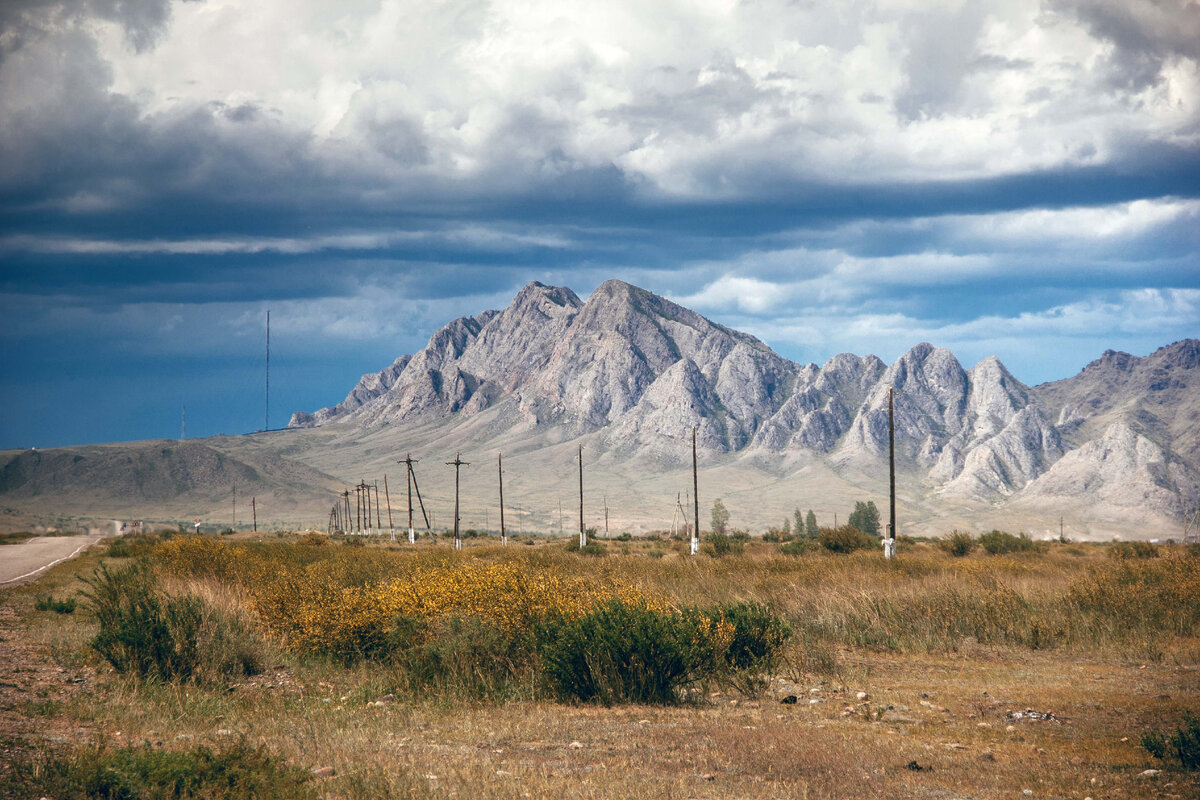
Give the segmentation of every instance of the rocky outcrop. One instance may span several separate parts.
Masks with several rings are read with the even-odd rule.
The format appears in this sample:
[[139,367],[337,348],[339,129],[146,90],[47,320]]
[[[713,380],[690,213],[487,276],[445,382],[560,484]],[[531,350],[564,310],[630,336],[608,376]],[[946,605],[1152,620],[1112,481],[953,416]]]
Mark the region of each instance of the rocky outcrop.
[[649,291],[616,280],[602,283],[584,303],[570,289],[531,283],[505,309],[457,319],[433,335],[424,349],[362,379],[338,406],[292,416],[292,428],[348,423],[364,427],[434,421],[456,425],[497,406],[500,410],[481,430],[492,436],[553,431],[553,441],[596,433],[602,450],[622,458],[634,454],[681,463],[690,453],[684,443],[694,426],[701,455],[743,454],[768,463],[785,463],[798,454],[824,460],[832,467],[875,471],[888,449],[888,391],[894,389],[897,457],[903,471],[921,476],[935,496],[992,504],[1019,497],[1025,504],[1097,494],[1112,505],[1147,503],[1176,514],[1197,495],[1195,478],[1200,452],[1200,385],[1200,342],[1188,339],[1143,358],[1109,351],[1074,378],[1032,388],[1020,382],[993,356],[966,370],[949,350],[919,343],[889,366],[873,356],[838,355],[819,367],[785,360],[754,337],[724,327]]

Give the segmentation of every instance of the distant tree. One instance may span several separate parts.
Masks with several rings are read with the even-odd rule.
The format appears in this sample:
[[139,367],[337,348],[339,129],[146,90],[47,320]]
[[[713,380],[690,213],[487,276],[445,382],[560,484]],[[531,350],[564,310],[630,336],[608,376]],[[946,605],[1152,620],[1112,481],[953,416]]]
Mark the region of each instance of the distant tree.
[[809,509],[806,516],[804,530],[807,537],[815,539],[819,534],[819,528],[813,510]]
[[864,502],[857,501],[849,519],[848,524],[871,536],[878,536],[880,529],[880,517],[878,509],[873,501]]
[[711,514],[711,533],[718,534],[724,535],[728,526],[730,515],[720,498],[714,501]]
[[793,518],[793,526],[796,536],[800,536],[805,535],[806,531],[804,516],[799,508],[795,508],[792,516]]
[[782,528],[782,533],[786,536],[790,537],[791,533],[791,521],[785,517]]

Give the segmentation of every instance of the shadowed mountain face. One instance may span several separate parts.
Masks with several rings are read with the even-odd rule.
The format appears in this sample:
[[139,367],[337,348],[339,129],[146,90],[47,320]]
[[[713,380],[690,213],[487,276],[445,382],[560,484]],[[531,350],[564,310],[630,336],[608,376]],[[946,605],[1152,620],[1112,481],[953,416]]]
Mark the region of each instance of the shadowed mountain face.
[[[873,356],[838,355],[821,367],[785,360],[756,338],[724,327],[650,292],[616,280],[604,283],[584,302],[569,289],[530,283],[505,310],[457,319],[436,333],[422,352],[400,358],[382,372],[364,376],[339,406],[292,416],[291,428],[355,426],[368,433],[380,426],[461,426],[464,443],[483,448],[494,440],[542,442],[584,437],[609,460],[634,457],[677,465],[690,454],[683,441],[695,426],[701,454],[708,460],[731,459],[776,467],[820,462],[841,473],[873,471],[888,452],[888,388],[894,389],[898,461],[907,475],[917,477],[930,497],[956,502],[1044,509],[1063,503],[1097,502],[1119,513],[1141,510],[1175,518],[1200,501],[1200,342],[1188,339],[1143,358],[1110,351],[1073,378],[1037,387],[1024,386],[993,356],[966,370],[951,352],[922,342],[889,366]],[[472,426],[471,421],[487,413],[488,425]]]

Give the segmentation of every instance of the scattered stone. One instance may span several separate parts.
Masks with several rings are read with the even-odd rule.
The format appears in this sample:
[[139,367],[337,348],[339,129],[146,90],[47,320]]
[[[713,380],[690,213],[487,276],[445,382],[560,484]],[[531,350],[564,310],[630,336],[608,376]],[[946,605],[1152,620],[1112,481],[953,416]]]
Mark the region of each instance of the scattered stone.
[[1050,722],[1060,723],[1064,721],[1050,712],[1043,712],[1027,708],[1021,711],[1011,711],[1006,714],[1007,718],[1013,720],[1027,719],[1028,720]]
[[920,765],[916,760],[913,760],[908,763],[905,768],[911,771],[932,771],[932,767],[927,765],[925,766]]
[[864,691],[858,691],[855,696],[858,701],[865,701],[871,698],[868,693]]
[[1034,796],[1034,792],[1030,789],[1023,789],[1022,791],[1022,795],[1027,797],[1031,797]]
[[701,780],[708,781],[715,781],[716,775],[712,773],[706,773],[698,776]]
[[964,744],[956,742],[952,742],[945,745],[948,749],[955,750],[964,750],[968,749],[968,746]]
[[232,731],[228,729],[224,728],[220,728],[215,731],[215,735],[220,736],[228,736],[232,735]]
[[1148,769],[1139,773],[1139,777],[1143,778],[1152,779],[1156,778],[1161,772],[1161,770],[1155,769]]
[[335,776],[335,769],[331,766],[324,766],[322,767],[315,767],[310,770],[311,775],[316,778],[325,778]]
[[574,750],[583,749],[584,745],[578,741],[572,741],[568,746],[569,748]]
[[1017,729],[1016,728],[1015,726],[1010,724],[1006,726],[1005,731],[1008,732],[1013,732]]
[[978,760],[988,762],[995,762],[996,760],[995,754],[989,750],[985,750],[978,756]]
[[639,726],[640,725],[649,725],[651,724],[650,720],[646,719],[643,719],[638,721]]
[[990,728],[992,727],[990,723],[986,722],[979,722],[975,725],[980,728]]
[[809,705],[815,705],[820,703],[821,701],[819,698],[815,698],[808,701]]
[[798,703],[798,697],[795,695],[788,695],[780,700],[780,704],[792,705]]

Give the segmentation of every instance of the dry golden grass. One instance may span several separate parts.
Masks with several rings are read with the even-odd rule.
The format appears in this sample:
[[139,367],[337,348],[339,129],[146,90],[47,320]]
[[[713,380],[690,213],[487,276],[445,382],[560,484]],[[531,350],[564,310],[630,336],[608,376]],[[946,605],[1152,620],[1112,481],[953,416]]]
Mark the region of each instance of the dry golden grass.
[[[1200,711],[1200,631],[1196,626],[1198,561],[1173,551],[1134,568],[1179,578],[1157,594],[1135,580],[1097,616],[1067,601],[1115,576],[1101,546],[1054,547],[1046,553],[954,558],[919,544],[888,565],[875,553],[783,557],[776,546],[751,543],[742,557],[690,559],[669,542],[609,544],[609,557],[597,559],[562,553],[562,542],[525,546],[470,545],[458,556],[423,543],[416,553],[382,547],[329,548],[327,571],[359,585],[382,585],[420,566],[499,565],[625,585],[678,606],[754,600],[771,605],[798,629],[787,664],[760,697],[704,696],[679,707],[583,707],[532,700],[484,704],[445,694],[378,702],[399,685],[387,662],[363,661],[350,665],[277,651],[269,671],[227,689],[137,683],[106,671],[60,713],[115,743],[148,741],[169,748],[226,743],[244,736],[305,767],[334,767],[335,776],[318,780],[322,797],[593,798],[985,798],[1112,798],[1200,797],[1200,779],[1156,763],[1137,745],[1142,731],[1171,727],[1186,710]],[[228,564],[198,558],[204,569],[177,569],[162,580],[169,593],[191,594],[250,623],[256,619],[251,598],[240,587],[236,565],[271,556],[249,546]],[[46,648],[47,658],[95,661],[82,646],[92,625],[80,611],[65,618],[32,610],[33,589],[25,588],[4,595],[29,622],[28,635]],[[95,555],[56,568],[36,592],[69,596],[75,575],[93,568]],[[1053,713],[1059,721],[1012,719],[1008,715],[1029,708]],[[1031,624],[1049,624],[1042,645],[1030,641]],[[288,550],[280,556],[300,565],[317,557]],[[1185,604],[1174,610],[1147,605],[1158,601]],[[1120,615],[1167,614],[1148,622]],[[1164,769],[1156,778],[1139,776],[1147,768]]]

